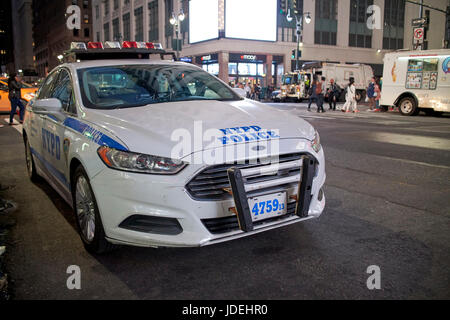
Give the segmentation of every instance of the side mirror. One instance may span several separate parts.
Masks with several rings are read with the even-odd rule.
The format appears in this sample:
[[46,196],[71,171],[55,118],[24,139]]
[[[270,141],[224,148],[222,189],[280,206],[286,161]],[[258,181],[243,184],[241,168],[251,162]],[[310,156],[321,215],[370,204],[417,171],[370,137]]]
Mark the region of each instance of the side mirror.
[[34,103],[32,107],[34,113],[39,114],[53,114],[58,113],[62,110],[62,106],[61,101],[55,98],[48,98],[50,99],[46,99],[36,100]]
[[246,93],[244,89],[240,88],[232,88],[235,93],[244,98],[246,98]]

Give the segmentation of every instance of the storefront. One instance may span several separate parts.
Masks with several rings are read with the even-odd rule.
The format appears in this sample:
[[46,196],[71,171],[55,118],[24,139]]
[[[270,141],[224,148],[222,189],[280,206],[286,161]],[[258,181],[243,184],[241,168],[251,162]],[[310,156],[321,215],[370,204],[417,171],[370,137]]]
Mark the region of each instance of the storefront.
[[196,64],[201,65],[202,69],[210,73],[217,76],[219,73],[219,69],[218,54],[216,53],[212,53],[214,54],[211,54],[200,56],[195,57],[195,60]]
[[[235,86],[237,84],[244,84],[249,82],[254,84],[259,83],[264,86],[266,84],[265,80],[267,76],[267,62],[268,60],[266,55],[229,53],[228,66],[228,81],[231,86]],[[219,74],[219,68],[218,53],[194,57],[196,64],[201,65],[204,70],[216,76]],[[270,79],[268,83],[276,86],[278,75],[284,73],[283,60],[283,56],[273,56],[272,61],[272,65]]]

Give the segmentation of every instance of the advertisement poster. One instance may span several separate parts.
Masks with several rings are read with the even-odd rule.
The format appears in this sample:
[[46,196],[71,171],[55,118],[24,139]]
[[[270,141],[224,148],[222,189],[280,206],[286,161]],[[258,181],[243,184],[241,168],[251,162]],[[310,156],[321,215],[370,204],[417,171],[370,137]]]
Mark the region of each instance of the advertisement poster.
[[406,88],[411,89],[419,89],[421,88],[422,80],[422,73],[420,72],[408,72],[407,77]]

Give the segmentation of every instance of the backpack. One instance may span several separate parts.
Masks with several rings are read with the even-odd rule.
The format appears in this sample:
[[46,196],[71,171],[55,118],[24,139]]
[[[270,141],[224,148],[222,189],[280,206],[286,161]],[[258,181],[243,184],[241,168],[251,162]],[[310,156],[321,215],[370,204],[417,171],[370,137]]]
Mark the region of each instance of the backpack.
[[316,85],[316,87],[315,91],[316,95],[320,95],[322,92],[322,86],[320,82]]

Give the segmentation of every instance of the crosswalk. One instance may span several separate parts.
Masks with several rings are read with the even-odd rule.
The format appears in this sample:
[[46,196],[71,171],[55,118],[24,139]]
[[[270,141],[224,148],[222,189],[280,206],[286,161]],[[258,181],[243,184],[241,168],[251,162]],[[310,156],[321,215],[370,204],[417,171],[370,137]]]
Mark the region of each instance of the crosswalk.
[[[14,119],[13,121],[14,125],[12,127],[16,130],[21,134],[22,134],[22,130],[23,130],[22,126],[23,125],[18,122],[18,121]],[[9,118],[4,118],[4,122],[8,124],[9,124]]]

